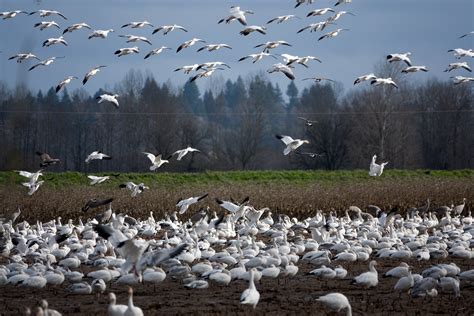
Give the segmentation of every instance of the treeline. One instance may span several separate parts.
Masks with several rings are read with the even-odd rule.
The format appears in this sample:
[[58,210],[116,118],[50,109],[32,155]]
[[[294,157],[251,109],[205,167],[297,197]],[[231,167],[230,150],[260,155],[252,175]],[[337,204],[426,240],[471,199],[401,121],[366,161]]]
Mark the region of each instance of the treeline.
[[[147,172],[150,163],[142,152],[162,153],[164,157],[189,145],[201,150],[202,154],[193,154],[178,162],[174,159],[158,171],[185,171],[251,169],[316,169],[367,168],[373,154],[377,154],[381,160],[389,160],[389,168],[419,168],[442,169],[474,168],[474,135],[473,90],[469,84],[455,85],[451,82],[432,79],[418,85],[414,79],[417,75],[400,75],[398,67],[380,66],[379,75],[394,78],[400,88],[374,87],[364,82],[348,93],[343,93],[341,84],[318,82],[300,92],[292,81],[283,92],[262,73],[245,79],[229,80],[210,79],[210,89],[200,93],[197,85],[189,82],[179,89],[168,83],[158,84],[154,78],[133,70],[110,91],[100,90],[92,96],[80,89],[70,93],[66,90],[58,95],[51,89],[44,93],[40,91],[35,95],[21,85],[10,91],[4,83],[0,83],[0,170],[24,169],[33,170],[39,168],[39,158],[35,155],[35,151],[43,151],[62,160],[62,164],[50,168],[57,171],[73,170],[87,172]],[[310,144],[302,146],[298,151],[302,153],[317,153],[323,156],[295,155],[283,156],[284,144],[274,137],[276,133],[309,140]],[[96,97],[105,92],[119,93],[120,109],[106,103],[97,104]],[[96,149],[114,157],[109,161],[94,161],[87,166],[84,161],[87,155]],[[302,117],[318,122],[309,127],[297,117]]]

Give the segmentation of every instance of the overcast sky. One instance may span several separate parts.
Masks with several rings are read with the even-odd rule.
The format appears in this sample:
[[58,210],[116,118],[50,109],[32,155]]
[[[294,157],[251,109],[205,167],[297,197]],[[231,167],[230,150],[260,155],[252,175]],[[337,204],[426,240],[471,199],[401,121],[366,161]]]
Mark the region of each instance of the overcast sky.
[[[152,73],[158,82],[170,80],[177,85],[183,85],[190,76],[172,71],[179,66],[216,60],[228,63],[233,68],[219,72],[222,77],[231,79],[266,70],[276,61],[271,58],[255,64],[248,61],[237,63],[238,58],[260,51],[253,46],[272,40],[287,40],[293,47],[280,47],[272,51],[277,54],[287,53],[300,56],[313,55],[323,60],[322,64],[311,62],[309,70],[297,65],[295,83],[301,88],[310,84],[300,80],[309,76],[325,76],[341,82],[346,90],[351,88],[355,77],[372,72],[376,63],[384,59],[387,54],[411,51],[413,65],[427,65],[431,72],[411,74],[413,80],[423,80],[430,77],[448,78],[450,74],[442,73],[448,63],[455,61],[453,56],[446,51],[453,48],[473,48],[474,36],[457,39],[460,35],[474,30],[474,0],[357,0],[334,9],[352,12],[355,16],[345,15],[333,26],[323,32],[295,34],[297,30],[311,23],[321,21],[329,16],[306,18],[306,14],[313,9],[334,6],[336,0],[316,0],[312,5],[303,5],[294,9],[295,0],[243,0],[237,1],[215,0],[67,0],[24,1],[20,0],[0,0],[0,11],[20,10],[31,11],[42,9],[58,10],[68,17],[67,21],[58,16],[49,17],[42,19],[37,15],[30,16],[20,15],[13,19],[0,20],[1,41],[0,46],[0,80],[6,81],[11,88],[18,82],[24,82],[34,92],[54,86],[66,76],[73,75],[82,78],[89,69],[96,65],[108,65],[83,87],[91,93],[106,85],[110,87],[122,78],[131,69],[138,69]],[[280,15],[295,14],[301,17],[282,24],[269,24],[267,35],[255,33],[245,37],[238,34],[243,27],[238,22],[217,25],[219,19],[227,16],[230,5],[238,5],[242,8],[253,10],[256,14],[248,16],[249,25],[263,25],[272,18]],[[50,37],[58,37],[69,24],[86,21],[93,29],[116,29],[107,39],[86,39],[90,31],[85,29],[65,34],[69,47],[56,45],[48,48],[41,47],[43,41]],[[20,64],[7,59],[12,55],[30,51],[42,59],[52,56],[67,56],[48,67],[41,67],[30,72],[27,70],[36,60]],[[160,33],[151,35],[153,28],[147,27],[141,29],[119,28],[126,22],[147,20],[156,26],[175,23],[186,27],[190,32],[175,31],[165,36]],[[195,52],[202,45],[198,44],[179,53],[174,52],[181,43],[194,37],[199,37],[210,43],[226,43],[232,46],[232,50],[223,49],[216,52]],[[117,48],[134,46],[117,35],[132,34],[146,36],[154,44],[138,43],[141,51],[139,55],[130,55],[118,58],[113,53]],[[60,24],[62,30],[51,28],[43,31],[33,28],[34,24],[42,20],[53,20]],[[144,60],[145,55],[153,48],[163,46],[173,47],[172,51]],[[317,40],[322,34],[337,28],[351,29],[332,39]],[[268,75],[272,81],[278,83],[284,92],[289,81],[282,73]],[[70,91],[83,86],[80,79],[67,86]],[[202,89],[209,87],[208,79],[199,80]]]

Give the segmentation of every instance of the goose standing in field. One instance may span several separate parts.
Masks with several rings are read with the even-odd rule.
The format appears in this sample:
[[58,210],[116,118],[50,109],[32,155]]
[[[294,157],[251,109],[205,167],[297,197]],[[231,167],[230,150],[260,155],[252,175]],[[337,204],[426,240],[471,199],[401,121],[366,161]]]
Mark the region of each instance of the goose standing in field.
[[139,48],[136,46],[132,47],[126,48],[120,48],[113,53],[119,57],[134,53],[138,54],[139,52]]
[[182,26],[175,24],[171,25],[164,25],[159,27],[154,30],[153,30],[152,34],[154,34],[160,31],[163,31],[163,35],[166,35],[176,29],[178,29],[185,32],[188,32],[188,30]]
[[390,54],[386,56],[387,61],[391,63],[397,61],[401,61],[405,62],[408,66],[412,66],[411,61],[409,57],[412,54],[409,52],[405,53],[396,53]]
[[370,73],[370,74],[360,76],[354,81],[354,85],[358,84],[365,81],[372,81],[376,79],[378,79],[377,78],[374,73]]
[[426,72],[428,72],[428,70],[426,66],[411,66],[407,67],[400,72],[405,73],[412,73],[421,71]]
[[310,144],[308,140],[294,139],[292,137],[284,135],[276,135],[276,138],[282,141],[286,146],[286,147],[283,152],[284,155],[287,155],[294,151],[302,145],[306,143],[306,144]]
[[340,28],[338,29],[325,34],[318,39],[318,41],[319,41],[325,38],[333,38],[337,36],[343,31],[349,31],[349,29]]
[[398,88],[398,85],[394,82],[392,78],[375,78],[369,83],[374,86],[384,85],[388,85],[392,86],[396,88]]
[[346,314],[347,316],[351,316],[352,315],[352,311],[351,306],[346,296],[340,293],[332,293],[322,296],[315,300],[320,302],[326,307],[332,311],[338,313],[345,309],[346,309]]
[[123,28],[128,27],[135,28],[141,28],[145,26],[155,27],[151,24],[151,23],[145,20],[145,21],[132,22],[128,23],[125,24],[120,27]]
[[86,28],[90,30],[92,28],[89,25],[83,22],[81,23],[79,23],[73,24],[67,27],[63,32],[63,34],[70,33],[74,31],[79,30],[83,28]]
[[205,43],[206,41],[203,40],[198,38],[193,38],[190,40],[186,41],[179,46],[176,51],[177,52],[181,51],[181,50],[189,47],[194,45],[199,42]]
[[451,63],[447,66],[449,67],[443,72],[450,72],[450,71],[462,68],[470,72],[472,72],[472,70],[467,63],[468,62],[457,62],[455,63]]
[[102,183],[111,178],[109,177],[111,176],[100,176],[88,175],[87,177],[91,180],[90,185],[93,185]]
[[293,71],[292,68],[286,65],[281,63],[277,63],[277,64],[272,65],[272,67],[266,71],[269,73],[280,72],[284,74],[288,79],[293,80],[295,79],[295,76]]
[[189,207],[193,204],[194,204],[207,197],[208,195],[208,193],[205,194],[201,196],[193,197],[192,197],[185,199],[180,199],[175,206],[179,208],[179,214],[182,214],[186,212]]
[[44,21],[36,23],[34,25],[35,28],[39,28],[42,31],[47,28],[49,28],[53,26],[58,27],[56,28],[60,29],[60,26],[54,21]]
[[299,20],[299,17],[295,15],[281,15],[283,16],[278,16],[270,20],[265,24],[269,24],[275,22],[278,24],[285,22],[292,18],[298,18]]
[[257,32],[265,35],[266,33],[266,27],[262,26],[261,26],[251,25],[253,26],[249,26],[240,31],[240,34],[244,36],[246,36],[250,34],[250,33]]
[[126,38],[128,38],[127,39],[126,43],[135,42],[141,41],[150,44],[148,45],[152,45],[152,44],[147,38],[143,36],[139,36],[133,35],[127,34],[129,35],[119,35],[119,37]]
[[307,17],[314,16],[320,16],[325,14],[329,12],[331,12],[335,13],[335,10],[331,8],[322,8],[320,9],[316,9],[311,11],[306,15]]
[[100,38],[103,39],[107,38],[109,33],[115,31],[112,29],[109,29],[105,30],[95,30],[90,34],[88,35],[88,39],[96,38]]
[[56,87],[55,92],[57,93],[64,87],[68,84],[74,79],[79,79],[78,77],[74,76],[68,76],[59,83]]
[[269,53],[270,49],[272,49],[276,48],[281,45],[287,46],[291,47],[292,45],[285,41],[281,40],[276,40],[278,41],[271,41],[261,44],[254,46],[254,48],[264,47],[263,48],[263,52]]
[[68,19],[60,12],[55,10],[45,10],[41,9],[43,10],[34,11],[28,14],[31,15],[38,13],[40,17],[45,17],[53,15],[57,15],[61,17],[66,20]]
[[394,287],[394,290],[398,292],[407,292],[413,287],[414,283],[414,279],[412,274],[410,270],[409,269],[408,274],[409,275],[401,277],[397,282]]
[[335,24],[329,21],[321,21],[323,22],[313,23],[312,23],[298,30],[297,33],[300,33],[308,29],[310,30],[310,33],[319,31],[323,31],[329,24]]
[[42,45],[44,47],[48,47],[52,45],[61,44],[68,46],[68,43],[64,40],[63,36],[58,37],[60,38],[50,38],[44,41]]
[[249,272],[249,288],[246,289],[241,295],[240,300],[241,304],[251,305],[255,310],[257,304],[258,304],[260,298],[260,294],[256,288],[255,285],[254,280],[256,268],[252,268]]
[[189,153],[198,152],[199,154],[200,150],[197,149],[190,146],[189,146],[185,148],[180,150],[175,151],[171,156],[178,155],[177,160],[179,161],[185,156]]
[[116,304],[116,297],[114,293],[110,291],[109,296],[109,303],[107,313],[108,311],[108,316],[123,316],[128,307],[129,306],[125,305]]
[[48,303],[44,298],[41,302],[41,307],[43,308],[44,314],[46,316],[61,316],[62,314],[56,310],[52,309],[49,308],[49,304]]
[[172,156],[167,157],[167,159],[162,159],[162,155],[160,154],[159,154],[155,156],[154,154],[146,152],[143,152],[152,163],[152,167],[151,165],[149,169],[150,171],[154,171],[161,167],[164,163],[169,163],[169,160]]
[[144,183],[135,184],[135,183],[130,181],[119,185],[120,188],[126,188],[132,192],[131,195],[131,197],[135,197],[141,193],[145,190],[149,189],[149,187],[144,185]]
[[458,38],[460,39],[465,37],[474,35],[474,31],[472,31],[470,32],[462,35]]
[[165,49],[171,50],[171,48],[164,46],[159,47],[161,48],[156,48],[151,51],[147,54],[145,54],[147,55],[143,58],[146,59],[154,55],[158,55],[162,53]]
[[303,117],[297,117],[298,119],[303,120],[305,121],[305,125],[308,127],[311,127],[315,124],[313,123],[317,123],[317,121],[310,120]]
[[87,73],[84,77],[82,82],[83,86],[91,77],[95,75],[99,72],[101,68],[108,67],[104,65],[100,65],[93,68],[88,72]]
[[28,71],[31,71],[36,68],[40,66],[48,66],[53,63],[56,59],[61,58],[65,58],[64,56],[60,56],[58,57],[51,57],[47,59],[43,60],[29,68]]
[[3,20],[10,19],[15,17],[19,14],[27,14],[28,16],[28,12],[19,10],[14,10],[16,11],[12,11],[0,12],[0,18],[1,16]]
[[452,209],[452,212],[457,216],[461,215],[465,207],[466,203],[466,198],[463,198],[463,203],[460,204],[456,206]]
[[36,59],[39,61],[41,61],[37,56],[31,53],[21,53],[17,54],[8,58],[8,60],[11,60],[16,59],[17,64],[18,63],[21,63],[26,60],[32,58]]
[[381,176],[383,172],[384,168],[388,163],[389,162],[384,162],[380,164],[377,164],[376,161],[377,155],[373,155],[369,168],[369,176]]
[[108,160],[112,159],[112,157],[103,153],[100,151],[95,151],[88,155],[88,156],[85,161],[85,163],[88,163],[93,160]]
[[369,271],[365,272],[354,278],[351,284],[354,284],[359,285],[365,288],[368,288],[377,286],[378,282],[378,274],[375,268],[375,265],[377,265],[376,261],[372,260],[369,264]]
[[250,58],[252,59],[252,63],[255,63],[259,61],[264,57],[266,57],[270,56],[276,59],[278,58],[275,55],[267,53],[262,52],[260,53],[254,54],[250,54],[241,58],[238,60],[239,62]]
[[466,83],[474,81],[474,77],[454,76],[456,77],[449,77],[452,78],[455,85]]
[[113,200],[113,198],[110,198],[101,200],[95,199],[93,199],[89,200],[81,210],[84,212],[88,211],[90,209],[95,208],[106,205],[110,204]]
[[117,94],[112,95],[110,94],[103,94],[95,98],[97,99],[99,104],[103,102],[109,102],[115,105],[115,107],[119,108],[119,103],[117,99],[120,96]]
[[215,51],[216,51],[222,48],[232,49],[232,47],[226,44],[207,44],[197,50],[197,52],[199,52],[203,50],[206,50],[210,52]]
[[40,158],[42,162],[40,163],[40,167],[43,168],[47,167],[51,165],[60,164],[60,159],[55,158],[51,158],[49,154],[42,152],[36,151],[36,156],[37,154]]
[[218,21],[218,25],[219,24],[225,21],[227,25],[228,24],[234,20],[240,21],[239,22],[243,25],[247,26],[246,14],[254,14],[254,12],[250,10],[241,10],[239,6],[232,6],[229,12],[230,14],[231,15]]

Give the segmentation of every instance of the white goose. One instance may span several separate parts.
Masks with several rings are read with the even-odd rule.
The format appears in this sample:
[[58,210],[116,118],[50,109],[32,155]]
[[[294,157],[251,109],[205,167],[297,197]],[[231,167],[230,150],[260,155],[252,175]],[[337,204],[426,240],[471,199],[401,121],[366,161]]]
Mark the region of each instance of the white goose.
[[351,283],[351,284],[355,284],[361,286],[365,288],[368,288],[377,286],[378,282],[378,274],[375,268],[375,265],[377,265],[376,261],[372,260],[369,264],[369,271],[361,274],[359,276],[355,277]]
[[472,70],[467,63],[468,62],[457,62],[455,63],[451,63],[447,66],[449,67],[443,72],[450,72],[450,71],[462,68],[470,72],[472,72]]
[[18,63],[21,63],[26,60],[32,58],[36,59],[39,61],[41,60],[35,55],[31,53],[20,53],[18,54],[17,54],[8,58],[8,60],[11,60],[16,59],[17,64]]
[[341,18],[343,14],[344,15],[346,14],[350,15],[355,16],[354,14],[346,11],[340,11],[338,12],[333,16],[328,19],[328,21],[333,22],[334,22]]
[[354,81],[354,85],[358,84],[365,81],[371,81],[377,79],[377,78],[374,73],[370,73],[370,74],[360,76]]
[[192,197],[185,199],[181,199],[177,202],[176,207],[179,208],[179,214],[182,214],[186,212],[187,210],[191,205],[196,203],[208,196],[207,192],[206,194],[202,195],[203,196]]
[[462,84],[470,82],[474,82],[474,77],[454,76],[456,77],[450,77],[452,78],[455,85]]
[[387,55],[386,58],[388,62],[402,61],[406,63],[409,66],[411,66],[411,61],[409,57],[412,54],[409,52],[405,53],[395,53]]
[[239,6],[232,6],[229,12],[230,14],[231,15],[218,21],[218,25],[219,24],[225,21],[228,24],[233,21],[235,20],[239,21],[242,25],[247,25],[246,14],[253,14],[253,11],[249,10],[241,10]]
[[112,95],[110,94],[103,94],[96,97],[96,100],[97,98],[99,104],[103,102],[109,102],[113,104],[118,108],[119,107],[119,103],[117,99],[120,96],[117,94]]
[[28,194],[30,196],[34,194],[44,182],[43,180],[39,181],[33,182],[27,182],[21,184],[29,189]]
[[284,74],[288,79],[293,80],[295,79],[295,76],[293,71],[291,67],[281,63],[276,63],[278,64],[271,65],[273,66],[266,71],[269,73],[280,72]]
[[222,43],[220,44],[209,44],[205,45],[197,50],[197,52],[199,52],[203,50],[206,50],[210,52],[219,50],[219,49],[223,48],[232,49],[232,47],[227,44]]
[[54,21],[43,21],[41,22],[35,23],[34,26],[35,28],[39,28],[42,31],[47,28],[49,28],[53,26],[57,27],[59,30],[60,26]]
[[299,17],[295,15],[281,15],[283,16],[278,16],[274,18],[273,18],[266,23],[269,24],[275,22],[278,24],[285,22],[292,18],[298,18],[299,20]]
[[307,17],[314,16],[320,16],[325,14],[329,12],[335,13],[335,10],[331,8],[320,8],[322,9],[317,9],[310,11],[307,15]]
[[66,16],[64,16],[61,12],[54,10],[42,10],[44,9],[40,10],[29,13],[29,15],[32,15],[38,12],[40,17],[45,17],[53,15],[57,15],[62,17],[63,19],[67,20]]
[[162,159],[162,155],[161,154],[155,155],[151,153],[145,152],[143,152],[152,163],[152,166],[149,167],[150,171],[154,171],[159,168],[165,163],[169,163],[169,159],[173,156],[170,156],[166,159]]
[[163,35],[166,35],[171,32],[177,29],[181,30],[185,32],[188,32],[188,30],[182,26],[175,24],[171,25],[164,25],[159,27],[154,30],[153,30],[152,34],[154,34],[160,31],[163,31]]
[[123,28],[128,27],[135,28],[141,28],[145,26],[155,27],[151,24],[151,23],[145,20],[145,21],[132,22],[128,23],[125,24],[120,27]]
[[369,176],[381,176],[383,172],[384,168],[388,163],[389,162],[384,162],[380,164],[377,164],[376,161],[377,156],[375,154],[372,158],[369,168]]
[[88,71],[84,77],[82,82],[83,84],[84,85],[91,77],[95,75],[99,72],[101,68],[108,67],[104,65],[100,65],[98,66],[97,66]]
[[88,163],[93,160],[108,160],[112,159],[112,157],[103,153],[100,151],[95,151],[88,155],[88,156],[85,161],[87,163]]
[[114,293],[110,291],[109,296],[109,303],[107,311],[108,315],[109,316],[123,316],[128,307],[126,306],[128,305],[122,305],[116,304],[116,297]]
[[286,146],[286,147],[283,152],[284,155],[287,155],[294,151],[302,145],[305,144],[309,144],[309,140],[293,139],[292,137],[284,135],[276,135],[276,138],[282,141]]
[[254,48],[264,47],[263,48],[263,52],[265,52],[269,53],[270,49],[272,49],[276,48],[281,45],[288,46],[290,46],[291,48],[292,45],[285,41],[281,40],[277,40],[275,41],[271,41],[261,44],[254,46]]
[[325,38],[333,38],[337,36],[343,31],[349,31],[349,29],[346,29],[340,28],[336,30],[325,34],[318,39],[318,41],[319,41]]
[[136,42],[141,41],[150,44],[148,45],[152,45],[152,43],[147,38],[143,36],[139,36],[133,35],[127,34],[129,35],[119,35],[119,37],[127,38],[127,43],[134,42]]
[[100,176],[88,175],[87,177],[91,180],[90,185],[93,185],[102,183],[111,178],[109,177],[111,176]]
[[297,31],[297,33],[300,33],[304,31],[309,29],[311,33],[312,32],[322,31],[330,24],[335,24],[329,21],[321,21],[323,22],[313,23],[312,23],[304,27]]
[[255,310],[257,304],[258,304],[260,298],[260,294],[256,288],[255,285],[254,281],[254,277],[256,269],[252,268],[249,272],[249,288],[244,291],[241,295],[240,300],[241,304],[251,305]]
[[131,197],[135,197],[139,194],[143,192],[145,190],[149,189],[149,187],[144,185],[144,183],[135,184],[135,183],[130,181],[119,185],[120,188],[126,188],[131,191],[132,191],[131,196]]
[[252,59],[252,63],[255,63],[259,61],[264,57],[266,57],[270,56],[276,59],[278,58],[275,55],[263,52],[260,53],[253,54],[249,54],[249,55],[243,57],[238,60],[239,62],[250,58]]
[[0,18],[1,16],[3,20],[10,19],[15,17],[19,14],[21,13],[24,14],[28,14],[28,12],[19,10],[14,10],[16,11],[12,11],[0,12]]
[[89,25],[83,22],[81,23],[79,23],[73,24],[67,27],[63,32],[63,34],[68,33],[70,33],[74,31],[79,30],[83,28],[86,28],[90,30],[92,28]]
[[262,26],[251,25],[253,26],[249,26],[240,31],[240,34],[244,36],[246,36],[254,32],[257,32],[265,35],[266,33],[266,27]]
[[63,36],[58,37],[60,38],[50,38],[44,41],[42,46],[44,47],[48,47],[52,45],[61,44],[68,46],[68,43],[64,40]]
[[340,293],[331,293],[326,295],[322,296],[317,299],[316,300],[322,303],[324,306],[337,313],[345,309],[346,310],[346,314],[347,316],[351,316],[352,315],[352,311],[351,306],[346,296]]
[[199,42],[205,43],[205,41],[201,39],[197,38],[193,38],[190,40],[186,41],[179,46],[176,51],[177,52],[181,51],[181,50],[189,47],[194,45]]
[[428,68],[425,66],[411,66],[407,67],[400,72],[405,73],[412,73],[421,71],[426,72],[428,72]]
[[[190,146],[189,146],[185,148],[180,150],[175,151],[171,156],[178,155],[177,160],[179,161],[185,156],[189,153],[195,152],[199,152],[201,151],[197,149]],[[200,66],[198,64],[196,68]]]
[[78,77],[74,76],[68,76],[59,83],[56,87],[55,92],[57,93],[64,87],[68,84],[74,79],[79,79]]
[[103,39],[107,38],[109,33],[115,31],[112,29],[109,29],[105,30],[94,30],[90,35],[89,33],[88,39],[96,38],[100,38]]
[[118,49],[113,53],[119,57],[134,53],[138,54],[139,52],[139,48],[136,46],[133,47],[123,48]]
[[59,56],[61,57],[51,57],[45,60],[43,60],[29,68],[29,70],[27,71],[31,71],[36,68],[40,66],[48,66],[53,63],[56,59],[61,58],[66,58],[63,56]]
[[156,48],[151,51],[147,54],[145,54],[147,55],[143,58],[146,59],[154,55],[158,55],[162,53],[165,49],[167,49],[171,50],[171,48],[164,46],[159,47],[161,48]]
[[390,78],[376,78],[371,81],[371,85],[376,86],[384,85],[388,85],[392,86],[396,88],[398,88],[398,85],[394,82],[392,78],[388,77]]
[[142,309],[136,306],[134,306],[133,301],[133,290],[130,286],[128,290],[129,297],[127,309],[124,313],[124,316],[142,316],[144,315]]

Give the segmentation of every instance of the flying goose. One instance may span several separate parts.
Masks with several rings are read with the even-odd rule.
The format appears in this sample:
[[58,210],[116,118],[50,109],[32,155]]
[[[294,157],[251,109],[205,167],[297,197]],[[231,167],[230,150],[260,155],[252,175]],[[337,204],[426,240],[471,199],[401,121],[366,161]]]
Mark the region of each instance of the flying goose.
[[474,81],[474,77],[454,76],[456,77],[449,77],[452,78],[455,85],[466,83],[473,81]]
[[155,27],[152,24],[147,21],[139,21],[137,22],[132,22],[122,25],[121,28],[129,27],[134,28],[141,28],[145,26]]
[[305,121],[305,125],[308,127],[314,126],[312,125],[315,123],[317,123],[317,121],[310,120],[303,117],[297,117],[297,118]]
[[303,81],[308,80],[312,80],[316,83],[321,83],[319,82],[326,81],[335,82],[335,81],[329,78],[321,77],[308,77],[310,78],[305,78],[301,80]]
[[136,46],[132,47],[126,48],[120,48],[113,53],[119,57],[134,53],[138,54],[139,52],[139,48]]
[[249,55],[243,57],[238,60],[239,62],[247,59],[250,58],[252,59],[252,63],[255,63],[259,61],[264,57],[270,56],[276,59],[278,58],[275,55],[263,52],[260,53],[253,54],[249,54]]
[[328,21],[321,21],[323,22],[313,23],[308,25],[304,27],[297,31],[297,33],[300,33],[308,29],[312,32],[322,31],[330,24],[335,24]]
[[292,68],[286,65],[281,63],[273,64],[271,68],[267,70],[268,73],[281,72],[288,78],[292,80],[296,79],[295,78]]
[[88,175],[87,177],[91,180],[90,185],[93,185],[102,183],[111,178],[109,177],[111,176],[100,176]]
[[299,17],[295,15],[281,15],[283,16],[278,16],[268,21],[267,24],[268,24],[272,23],[276,21],[277,24],[279,24],[287,21],[292,18],[298,18],[299,20]]
[[161,54],[165,49],[167,49],[171,50],[171,48],[164,46],[159,47],[161,48],[156,48],[149,52],[144,58],[145,59],[149,58],[150,56],[157,55]]
[[130,181],[119,185],[120,188],[126,188],[131,191],[132,191],[131,196],[131,197],[135,197],[139,194],[143,192],[144,190],[149,189],[149,187],[144,185],[144,183],[135,184],[135,183]]
[[177,29],[181,30],[185,32],[188,32],[188,30],[182,26],[175,24],[171,25],[164,25],[159,27],[154,30],[153,30],[152,34],[154,34],[160,31],[163,31],[163,35],[166,35],[171,32]]
[[462,58],[463,57],[474,57],[474,52],[472,49],[468,49],[468,50],[460,48],[455,48],[457,49],[451,49],[447,51],[449,52],[453,52],[455,57],[458,59]]
[[35,24],[34,25],[35,28],[39,28],[41,31],[47,28],[54,26],[58,28],[59,30],[60,26],[54,21],[43,21]]
[[67,42],[64,40],[63,36],[58,37],[60,38],[50,38],[44,41],[42,46],[44,47],[48,47],[52,45],[58,44],[62,44],[66,46],[68,46]]
[[225,21],[227,25],[228,24],[234,20],[238,20],[241,24],[246,26],[247,24],[246,18],[246,14],[254,14],[254,12],[250,10],[241,10],[239,6],[232,6],[229,12],[230,12],[230,16],[229,16],[218,21],[218,25],[219,24]]
[[39,61],[41,61],[37,56],[31,53],[21,53],[17,54],[8,58],[8,60],[11,60],[16,59],[17,64],[18,63],[21,63],[26,60],[32,58],[36,59]]
[[77,77],[73,76],[69,76],[64,79],[57,85],[55,90],[57,94],[64,86],[65,86],[70,83],[73,79],[80,79]]
[[235,213],[244,206],[247,205],[250,199],[248,195],[243,201],[239,204],[231,199],[233,201],[226,201],[215,198],[215,201],[223,208],[232,213]]
[[61,57],[51,57],[47,59],[43,60],[29,68],[29,70],[27,71],[31,71],[39,66],[48,66],[53,63],[56,59],[61,58],[66,58],[63,56],[59,56]]
[[258,32],[262,34],[266,34],[266,27],[262,26],[251,25],[253,26],[249,26],[240,31],[240,34],[244,36],[246,36],[253,32]]
[[98,101],[99,104],[105,101],[108,102],[113,103],[117,108],[119,107],[119,103],[117,99],[120,96],[117,94],[112,95],[108,94],[103,94],[95,98],[100,101]]
[[346,14],[350,15],[355,16],[354,14],[346,11],[341,11],[337,12],[334,16],[331,17],[326,21],[330,22],[334,22],[341,18],[342,16],[342,15]]
[[70,33],[76,30],[78,30],[84,28],[91,29],[91,27],[87,24],[83,22],[81,23],[79,23],[73,24],[65,29],[63,32],[63,34],[70,32],[68,33]]
[[148,43],[149,45],[153,45],[152,44],[147,38],[143,36],[129,35],[119,35],[119,37],[127,38],[127,43],[134,42],[142,41]]
[[114,30],[112,29],[109,29],[105,30],[94,30],[90,35],[89,33],[88,39],[96,38],[100,38],[104,39],[107,38],[107,37],[110,32],[114,32]]
[[334,6],[339,6],[337,5],[350,3],[353,1],[351,0],[338,0]]
[[306,143],[306,144],[310,144],[308,140],[294,139],[292,137],[284,135],[276,135],[276,138],[282,141],[285,145],[286,146],[283,152],[284,155],[287,155],[294,151],[302,145]]
[[232,49],[232,47],[226,44],[207,44],[197,50],[197,52],[199,52],[203,50],[206,50],[210,52],[218,50],[222,48],[225,48]]
[[320,16],[325,14],[329,12],[331,12],[335,13],[335,10],[331,8],[320,8],[322,9],[317,9],[310,11],[307,15],[307,17],[314,16]]
[[85,161],[85,163],[88,163],[93,160],[108,160],[112,159],[112,157],[102,153],[101,151],[95,151],[88,155],[88,156]]
[[354,81],[354,85],[358,84],[365,81],[371,81],[377,79],[377,78],[374,73],[370,73],[370,74],[360,76]]
[[181,51],[181,50],[189,47],[194,45],[199,42],[201,42],[205,43],[205,41],[201,39],[197,38],[193,38],[190,40],[186,41],[179,46],[176,51],[177,52]]
[[263,48],[263,52],[265,52],[269,53],[270,49],[272,49],[276,48],[281,45],[288,46],[290,46],[291,48],[292,45],[285,41],[281,40],[276,40],[278,41],[271,41],[261,44],[254,46],[254,48],[264,47]]
[[104,65],[100,65],[93,68],[88,72],[87,73],[84,77],[82,82],[83,84],[84,85],[91,77],[95,75],[99,72],[101,68],[108,67]]
[[474,35],[474,31],[471,31],[471,32],[464,34],[459,37],[459,39],[462,38],[472,35]]
[[159,168],[165,163],[169,163],[169,160],[172,156],[167,157],[167,159],[162,159],[162,155],[161,154],[155,155],[151,153],[145,152],[143,152],[152,163],[152,166],[149,167],[150,171],[154,171]]
[[405,62],[408,66],[411,66],[411,61],[409,57],[412,54],[409,52],[405,53],[395,53],[387,55],[386,59],[387,59],[388,62],[401,61]]
[[28,14],[31,15],[32,15],[36,13],[39,13],[40,17],[45,17],[53,15],[57,15],[62,17],[63,19],[67,20],[67,19],[61,12],[53,10],[37,10],[39,11],[35,11]]
[[185,148],[180,150],[175,151],[172,155],[173,156],[177,154],[178,155],[177,160],[180,161],[183,157],[189,153],[195,152],[199,152],[201,151],[195,148],[193,148],[189,146]]
[[60,159],[55,158],[51,158],[47,153],[36,151],[36,156],[37,154],[40,158],[42,162],[40,163],[40,167],[47,167],[51,165],[58,164],[60,163]]
[[27,182],[21,184],[29,189],[28,194],[30,196],[34,194],[44,182],[43,180],[39,180],[41,181],[31,182]]
[[208,195],[208,193],[205,194],[201,196],[193,197],[192,197],[185,199],[181,199],[177,202],[176,207],[179,208],[179,214],[182,214],[186,212],[189,207],[193,204],[194,204],[207,197]]
[[100,200],[94,198],[94,199],[89,200],[82,208],[82,211],[85,212],[90,209],[95,208],[109,204],[113,201],[113,198],[111,198]]
[[375,155],[373,155],[372,160],[369,167],[369,176],[381,176],[383,172],[384,168],[388,163],[389,162],[384,162],[380,164],[377,164],[376,161],[377,156]]
[[229,65],[224,62],[218,61],[214,61],[212,62],[207,62],[200,64],[199,65],[196,70],[205,69],[215,68],[219,66],[224,66],[228,68],[229,70],[231,67]]
[[376,78],[371,81],[371,85],[377,86],[382,85],[390,85],[396,88],[398,88],[398,85],[391,79],[393,78]]
[[411,73],[420,71],[427,72],[428,72],[428,70],[426,66],[411,66],[407,67],[400,72],[405,73]]
[[14,172],[18,172],[20,176],[22,176],[28,178],[30,183],[32,183],[37,182],[40,176],[43,176],[42,170],[41,169],[33,173],[32,172],[24,171],[16,171]]
[[313,3],[316,0],[296,0],[296,4],[294,8],[296,8],[298,7],[302,4],[307,3],[308,5]]
[[321,157],[325,155],[324,153],[319,154],[317,153],[303,152],[299,153],[301,152],[295,152],[296,154],[305,156],[309,156],[310,158],[314,158]]
[[350,29],[346,29],[340,28],[336,30],[325,34],[318,39],[318,41],[319,41],[325,38],[333,38],[337,36],[342,31],[347,31]]
[[307,68],[308,68],[307,62],[310,60],[315,60],[321,63],[321,60],[313,56],[305,56],[303,57],[295,56],[288,54],[282,54],[280,55],[284,58],[284,62],[285,62],[287,66],[289,66],[294,63],[296,63],[302,65]]
[[443,72],[449,72],[456,69],[462,68],[470,72],[472,72],[472,70],[467,63],[468,62],[457,62],[455,63],[451,63],[447,66],[449,67]]
[[27,14],[29,13],[24,11],[18,10],[14,10],[16,11],[12,11],[0,12],[0,17],[4,18],[2,19],[4,20],[16,17],[19,13]]

